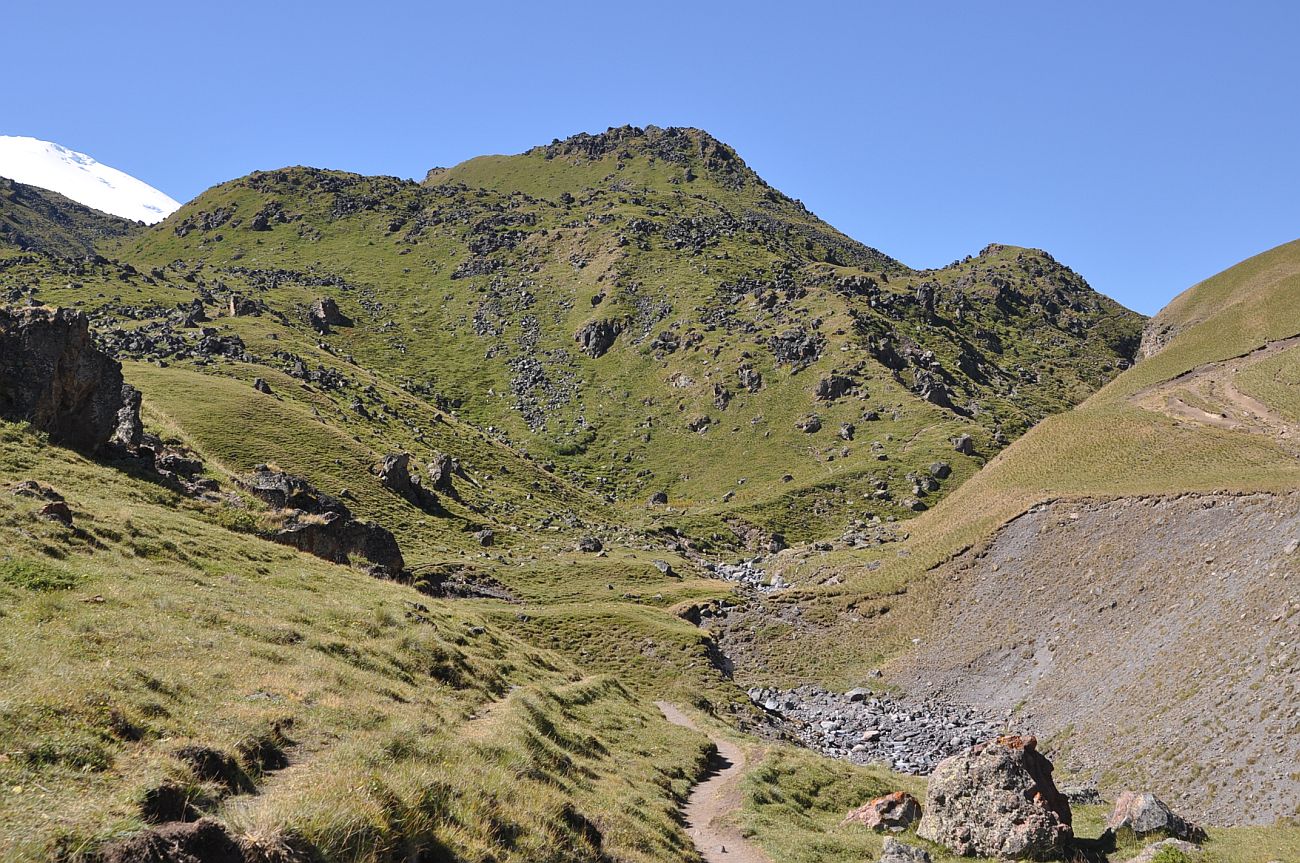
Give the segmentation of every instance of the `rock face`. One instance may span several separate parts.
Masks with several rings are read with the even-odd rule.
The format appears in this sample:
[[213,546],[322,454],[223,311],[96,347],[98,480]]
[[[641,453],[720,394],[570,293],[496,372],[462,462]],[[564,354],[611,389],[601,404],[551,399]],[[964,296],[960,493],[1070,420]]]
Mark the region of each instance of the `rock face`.
[[305,479],[260,465],[241,483],[248,491],[274,507],[288,511],[281,527],[269,537],[275,541],[336,563],[349,563],[355,555],[383,568],[391,575],[404,570],[404,558],[393,534],[376,523],[354,519],[349,509],[338,499],[320,492]]
[[898,791],[874,799],[849,813],[842,823],[859,823],[873,830],[880,831],[901,832],[921,817],[921,806],[914,796],[904,791]]
[[1192,842],[1203,842],[1206,837],[1205,831],[1174,813],[1167,805],[1152,793],[1125,791],[1117,798],[1107,826],[1118,834],[1126,831],[1140,837],[1156,834],[1162,834],[1181,840]]
[[940,762],[930,779],[926,796],[925,813],[917,835],[945,846],[963,856],[977,855],[1007,859],[1046,860],[1062,857],[1072,836],[1070,806],[1051,781],[1052,764],[1037,751],[1035,737],[1003,736]]
[[138,397],[123,382],[120,364],[94,347],[90,337],[86,315],[74,310],[37,307],[18,310],[0,309],[0,418],[26,422],[47,433],[53,442],[92,453],[106,447],[122,423],[119,412],[136,410],[134,422],[138,425]]

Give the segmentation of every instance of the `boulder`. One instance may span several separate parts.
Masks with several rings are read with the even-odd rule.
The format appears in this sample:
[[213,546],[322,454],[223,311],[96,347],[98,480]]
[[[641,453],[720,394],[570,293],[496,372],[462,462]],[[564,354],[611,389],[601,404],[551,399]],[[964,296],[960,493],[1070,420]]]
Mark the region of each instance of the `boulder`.
[[598,358],[606,353],[614,343],[623,328],[621,322],[610,320],[598,320],[586,324],[575,333],[575,339],[578,343],[582,352],[593,358]]
[[965,455],[972,455],[974,452],[974,441],[971,435],[967,434],[964,434],[952,439],[953,448],[957,453]]
[[588,553],[597,553],[603,550],[603,544],[601,540],[593,536],[589,536],[579,539],[576,545],[576,549],[581,552]]
[[833,374],[819,379],[814,391],[815,399],[827,401],[835,400],[844,396],[852,389],[855,381],[844,375]]
[[931,863],[931,856],[927,850],[901,842],[891,837],[886,837],[883,841],[879,863]]
[[962,856],[984,856],[1008,859],[1049,860],[1062,857],[1072,837],[1070,805],[1052,783],[1052,763],[1037,751],[1034,736],[1003,736],[940,762],[930,778],[919,836],[943,845]]
[[1151,792],[1124,791],[1118,797],[1106,826],[1117,834],[1128,832],[1138,837],[1159,834],[1191,842],[1203,842],[1206,837],[1205,831],[1174,813],[1167,805]]
[[327,297],[315,299],[308,312],[308,323],[321,334],[328,334],[333,326],[339,326],[344,327],[352,325],[352,320],[342,313],[334,299]]
[[874,799],[849,813],[843,820],[844,824],[857,823],[877,831],[903,832],[922,816],[919,802],[910,794],[904,791],[897,791]]
[[118,447],[134,452],[140,445],[143,435],[143,427],[140,415],[141,405],[141,395],[134,387],[124,383],[121,388],[121,404],[118,410],[116,426],[110,438],[110,443]]
[[410,471],[410,454],[405,452],[387,454],[382,461],[372,469],[383,486],[421,509],[432,510],[437,506],[437,499],[435,494],[423,486],[418,476],[413,476]]
[[481,546],[486,547],[493,546],[495,542],[495,532],[487,528],[474,532],[474,536]]
[[337,498],[321,493],[308,480],[258,464],[253,474],[241,480],[241,485],[252,494],[274,507],[287,511],[281,527],[270,534],[269,539],[336,563],[350,563],[354,557],[363,558],[395,575],[404,569],[404,559],[395,537],[385,528],[375,523],[354,519],[349,509]]
[[455,496],[455,490],[453,484],[453,477],[465,478],[467,475],[458,461],[447,454],[441,453],[435,453],[433,460],[428,465],[427,472],[432,488]]
[[816,415],[810,415],[800,419],[795,424],[795,428],[800,431],[811,434],[820,431],[822,427],[822,420]]
[[52,442],[92,453],[103,449],[122,425],[121,412],[128,411],[126,437],[130,438],[138,419],[138,403],[132,390],[124,384],[120,364],[97,349],[92,343],[87,316],[76,310],[34,307],[17,310],[0,309],[0,419],[28,422],[35,428],[48,434]]
[[660,506],[667,505],[669,501],[668,494],[664,491],[657,491],[651,495],[647,503],[652,506]]
[[941,480],[948,478],[951,474],[951,467],[949,463],[942,461],[936,461],[929,466],[929,473],[934,479]]
[[39,510],[38,515],[44,519],[60,522],[66,526],[71,527],[73,523],[73,514],[66,502],[60,500],[47,503]]
[[273,540],[329,561],[342,564],[352,563],[354,557],[360,557],[380,567],[389,574],[395,575],[404,569],[404,559],[396,539],[388,530],[373,522],[357,520],[334,512],[319,516],[299,512],[290,515],[281,528],[270,536]]
[[273,391],[269,384],[262,377],[256,377],[254,380],[252,385],[255,390],[263,394],[272,395]]

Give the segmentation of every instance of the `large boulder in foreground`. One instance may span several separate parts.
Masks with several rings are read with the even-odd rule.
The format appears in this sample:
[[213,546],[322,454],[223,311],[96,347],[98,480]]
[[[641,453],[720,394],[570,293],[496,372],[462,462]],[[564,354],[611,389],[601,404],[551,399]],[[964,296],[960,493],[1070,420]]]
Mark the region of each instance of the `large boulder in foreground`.
[[1205,830],[1174,813],[1167,805],[1151,792],[1124,791],[1118,797],[1106,826],[1117,834],[1129,832],[1138,837],[1159,834],[1190,842],[1203,842],[1206,838]]
[[0,309],[0,417],[13,421],[25,421],[49,435],[50,441],[91,453],[103,449],[112,439],[123,419],[118,414],[135,410],[138,418],[138,402],[132,389],[124,384],[120,364],[95,347],[90,337],[87,317],[77,310],[33,307],[20,309]]
[[1051,762],[1037,751],[1035,737],[1014,735],[1001,737],[939,762],[929,781],[924,812],[917,835],[945,846],[960,855],[1019,860],[1048,860],[1062,858],[1073,837],[1069,804],[1053,783]]

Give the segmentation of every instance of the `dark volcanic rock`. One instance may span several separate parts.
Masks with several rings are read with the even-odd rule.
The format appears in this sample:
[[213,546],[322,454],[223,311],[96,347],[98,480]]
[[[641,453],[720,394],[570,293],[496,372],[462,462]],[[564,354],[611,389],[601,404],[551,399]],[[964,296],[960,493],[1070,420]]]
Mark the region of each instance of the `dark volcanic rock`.
[[386,528],[372,522],[357,520],[340,500],[320,492],[305,479],[260,465],[241,483],[249,492],[275,507],[288,511],[281,527],[269,536],[273,540],[333,562],[346,563],[359,556],[395,575],[404,569],[404,560],[396,539]]
[[30,422],[34,427],[49,434],[51,441],[92,453],[101,449],[110,441],[120,424],[119,412],[138,403],[123,395],[134,390],[125,389],[119,364],[92,345],[86,315],[74,310],[37,307],[18,310],[0,309],[0,418]]
[[582,351],[592,358],[598,358],[606,353],[614,343],[623,328],[623,323],[609,319],[590,322],[579,329],[575,335],[575,339],[579,344]]
[[288,518],[282,528],[271,535],[275,541],[336,563],[351,563],[353,557],[359,556],[385,569],[391,574],[400,573],[404,568],[404,559],[394,536],[388,530],[373,522],[358,520],[335,513],[314,516],[298,513]]
[[406,452],[387,454],[381,463],[374,468],[374,472],[383,486],[397,494],[416,506],[426,510],[431,510],[437,507],[437,497],[433,492],[423,486],[418,476],[413,476],[410,471],[410,454]]

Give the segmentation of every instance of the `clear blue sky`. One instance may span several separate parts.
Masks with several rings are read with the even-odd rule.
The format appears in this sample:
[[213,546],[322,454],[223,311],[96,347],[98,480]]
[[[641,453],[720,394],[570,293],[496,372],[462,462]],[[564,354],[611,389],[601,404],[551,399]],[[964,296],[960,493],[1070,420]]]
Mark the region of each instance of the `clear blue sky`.
[[785,2],[460,2],[61,2],[8,0],[4,16],[6,81],[0,103],[0,133],[37,136],[83,151],[183,199],[250,170],[302,164],[411,177],[483,153],[511,153],[570,134],[624,123],[699,126],[730,144],[765,178],[847,233],[914,266],[940,266],[994,241],[1046,248],[1104,292],[1139,310],[1153,313],[1179,290],[1249,255],[1300,236],[1300,2]]

